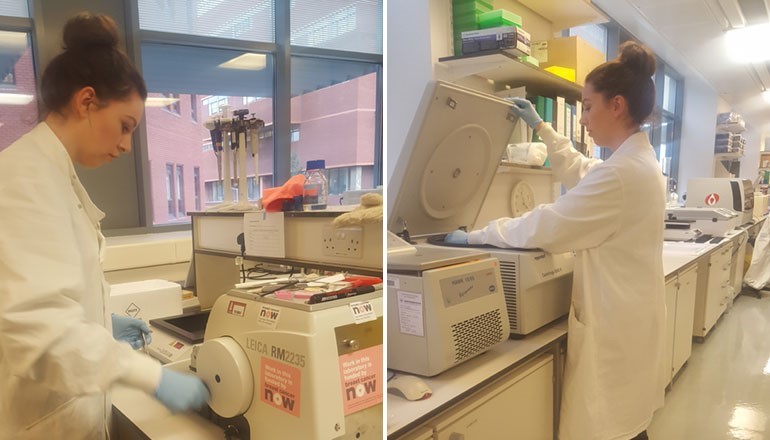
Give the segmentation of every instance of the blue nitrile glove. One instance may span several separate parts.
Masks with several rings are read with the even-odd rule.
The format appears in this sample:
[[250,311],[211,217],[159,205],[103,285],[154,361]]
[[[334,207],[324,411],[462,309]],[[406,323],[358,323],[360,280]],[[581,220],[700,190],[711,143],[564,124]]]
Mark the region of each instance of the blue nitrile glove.
[[[152,340],[150,330],[146,323],[142,320],[126,316],[112,314],[112,320],[113,336],[116,340],[121,341],[128,342],[132,348],[137,349],[142,348],[146,342],[148,345]],[[144,333],[144,339],[142,336]]]
[[203,381],[196,376],[190,374],[186,374],[163,368],[160,381],[154,396],[172,412],[178,412],[201,409],[206,402],[210,400],[210,393]]
[[529,100],[521,98],[511,98],[510,100],[512,104],[511,112],[526,122],[530,127],[535,128],[542,122],[542,118],[537,113],[533,105]]
[[468,233],[462,230],[458,229],[458,230],[453,231],[446,235],[444,239],[444,243],[457,244],[468,244]]

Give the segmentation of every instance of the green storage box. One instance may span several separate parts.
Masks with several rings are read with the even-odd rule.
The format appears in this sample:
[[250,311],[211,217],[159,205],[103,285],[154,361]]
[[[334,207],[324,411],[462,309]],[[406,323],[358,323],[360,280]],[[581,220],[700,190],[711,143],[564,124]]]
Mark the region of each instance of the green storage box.
[[521,17],[509,11],[502,9],[499,9],[481,14],[479,18],[479,25],[481,29],[506,26],[515,26],[521,28],[522,26],[522,22]]
[[454,5],[458,5],[475,4],[485,6],[490,8],[490,10],[494,8],[493,7],[494,0],[452,0],[453,7]]
[[492,6],[484,6],[480,4],[469,3],[464,5],[453,5],[452,13],[454,17],[462,16],[468,14],[473,14],[480,15],[487,12],[491,12],[493,10]]

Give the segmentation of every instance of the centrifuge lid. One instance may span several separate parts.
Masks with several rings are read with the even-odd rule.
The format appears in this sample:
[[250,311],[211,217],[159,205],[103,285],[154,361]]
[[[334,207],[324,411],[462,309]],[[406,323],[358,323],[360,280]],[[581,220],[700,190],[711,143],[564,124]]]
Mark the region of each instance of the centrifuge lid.
[[517,120],[509,113],[510,103],[496,97],[444,82],[439,81],[429,84],[393,174],[389,187],[389,209],[388,230],[400,233],[404,220],[411,235],[416,236],[450,231],[462,226],[472,226],[483,203]]

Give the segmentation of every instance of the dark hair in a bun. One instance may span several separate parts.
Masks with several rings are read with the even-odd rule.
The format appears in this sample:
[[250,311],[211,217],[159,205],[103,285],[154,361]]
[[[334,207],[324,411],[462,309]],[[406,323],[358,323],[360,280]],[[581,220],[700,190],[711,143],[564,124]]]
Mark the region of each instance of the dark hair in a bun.
[[62,111],[76,92],[84,87],[93,87],[97,98],[104,103],[113,100],[122,100],[136,92],[144,101],[147,96],[147,90],[143,79],[131,61],[119,46],[120,39],[116,23],[109,16],[84,12],[77,15],[68,20],[63,29],[63,52],[53,58],[43,72],[40,91],[40,114],[42,118],[49,113]]
[[637,124],[641,125],[652,112],[655,102],[655,87],[652,78],[656,69],[656,59],[650,49],[636,42],[628,41],[620,45],[618,57],[597,67],[586,76],[585,83],[590,83],[595,91],[602,94],[606,100],[619,95],[624,97],[627,103],[630,117]]

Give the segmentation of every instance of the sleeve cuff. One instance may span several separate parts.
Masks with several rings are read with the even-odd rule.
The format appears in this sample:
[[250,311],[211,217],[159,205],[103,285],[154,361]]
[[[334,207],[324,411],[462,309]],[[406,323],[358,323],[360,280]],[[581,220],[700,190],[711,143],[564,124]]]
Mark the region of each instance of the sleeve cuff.
[[537,133],[540,138],[548,145],[556,141],[558,135],[551,125],[550,123],[544,123],[540,130]]
[[475,230],[468,233],[468,244],[476,245],[483,244],[483,231],[481,230]]
[[[159,362],[144,354],[132,350],[131,354],[133,358],[131,363],[125,375],[121,378],[120,382],[132,387],[137,388],[144,391],[148,394],[153,395],[160,381],[162,367]],[[125,347],[130,350],[128,346]]]

